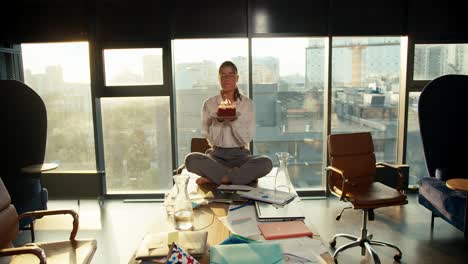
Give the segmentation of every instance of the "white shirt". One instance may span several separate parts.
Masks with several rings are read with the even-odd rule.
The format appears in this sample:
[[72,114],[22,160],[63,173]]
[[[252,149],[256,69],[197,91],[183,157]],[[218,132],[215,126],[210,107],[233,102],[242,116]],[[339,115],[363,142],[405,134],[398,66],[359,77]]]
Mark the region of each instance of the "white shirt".
[[216,146],[225,148],[242,147],[242,146],[247,147],[254,137],[255,131],[255,115],[253,103],[251,99],[241,95],[241,100],[239,99],[233,103],[236,107],[236,111],[239,115],[236,120],[220,122],[215,118],[218,106],[223,100],[221,94],[206,99],[203,103],[202,112],[202,123],[201,132],[202,136],[206,138],[210,146]]

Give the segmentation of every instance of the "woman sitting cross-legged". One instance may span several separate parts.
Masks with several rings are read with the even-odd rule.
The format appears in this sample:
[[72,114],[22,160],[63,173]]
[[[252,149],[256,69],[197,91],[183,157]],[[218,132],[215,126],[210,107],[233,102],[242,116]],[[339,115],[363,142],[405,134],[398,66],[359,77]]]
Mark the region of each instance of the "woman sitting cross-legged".
[[[219,69],[219,78],[221,87],[220,94],[211,97],[204,101],[202,109],[202,134],[207,140],[211,148],[204,153],[191,153],[186,156],[185,163],[187,170],[201,176],[197,181],[197,184],[215,183],[216,184],[248,184],[269,173],[272,168],[272,162],[270,158],[266,156],[262,156],[252,155],[247,147],[252,140],[255,133],[255,117],[254,106],[252,100],[240,94],[237,84],[239,78],[237,68],[234,63],[227,61],[222,63]],[[231,110],[235,109],[236,114],[231,116],[220,116],[217,114],[219,105],[223,105]]]

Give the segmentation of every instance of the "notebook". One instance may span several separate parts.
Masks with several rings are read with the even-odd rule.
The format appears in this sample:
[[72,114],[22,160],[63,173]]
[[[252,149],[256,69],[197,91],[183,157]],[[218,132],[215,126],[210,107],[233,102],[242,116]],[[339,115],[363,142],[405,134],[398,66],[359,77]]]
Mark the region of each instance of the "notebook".
[[304,220],[305,216],[303,213],[303,208],[299,198],[293,199],[293,201],[286,205],[281,207],[266,203],[260,202],[255,202],[255,209],[257,216],[257,221],[262,222],[286,221],[299,220]]
[[309,228],[305,225],[303,221],[295,220],[297,221],[280,222],[276,222],[262,223],[258,224],[258,228],[259,228],[263,236],[267,240],[298,237],[306,236],[311,237],[313,235]]
[[261,201],[274,204],[283,205],[287,204],[288,203],[293,200],[296,195],[295,193],[291,193],[280,191],[262,188],[256,188],[240,195],[243,197],[254,200]]

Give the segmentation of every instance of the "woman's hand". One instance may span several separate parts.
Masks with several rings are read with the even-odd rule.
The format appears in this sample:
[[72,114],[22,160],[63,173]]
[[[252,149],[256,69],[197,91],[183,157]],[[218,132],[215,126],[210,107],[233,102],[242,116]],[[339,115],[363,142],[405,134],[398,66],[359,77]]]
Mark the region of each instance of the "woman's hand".
[[236,116],[232,116],[230,117],[225,117],[224,120],[227,121],[225,120],[230,121],[234,121],[238,118]]
[[230,121],[231,122],[236,120],[238,118],[235,116],[231,116],[233,117],[221,117],[223,118],[218,117],[216,118],[218,122]]

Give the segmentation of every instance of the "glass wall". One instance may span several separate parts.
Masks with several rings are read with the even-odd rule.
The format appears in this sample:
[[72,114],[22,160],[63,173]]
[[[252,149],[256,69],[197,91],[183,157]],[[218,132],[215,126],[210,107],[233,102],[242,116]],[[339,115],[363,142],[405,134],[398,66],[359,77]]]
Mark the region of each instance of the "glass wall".
[[[225,60],[232,60],[239,69],[239,87],[242,93],[254,99],[256,110],[256,134],[253,144],[253,153],[267,155],[277,164],[276,152],[285,151],[290,153],[289,170],[293,182],[298,189],[312,189],[323,190],[323,172],[324,104],[324,96],[328,83],[328,38],[285,37],[281,38],[251,38],[252,94],[249,94],[249,42],[247,38],[197,39],[176,40],[172,42],[176,120],[177,165],[183,163],[185,155],[190,153],[190,138],[201,136],[200,129],[201,105],[205,99],[219,93],[218,67]],[[401,60],[401,37],[337,37],[332,40],[331,121],[331,133],[372,131],[377,161],[396,162]],[[60,170],[96,170],[92,120],[88,46],[87,42],[68,43],[22,44],[25,82],[36,90],[46,102],[49,118],[47,161],[60,162]],[[142,95],[138,97],[103,97],[101,101],[104,158],[108,193],[155,193],[171,187],[172,157],[170,144],[160,144],[171,142],[170,109],[170,96]],[[163,87],[163,48],[150,48],[103,49],[105,85],[121,89],[137,86]],[[468,73],[468,44],[417,44],[415,48],[414,80],[433,78],[446,73]],[[418,92],[409,94],[407,162],[410,166],[410,185],[416,184],[425,172],[417,118],[417,103],[419,96]]]
[[170,115],[169,97],[122,97],[118,98],[101,98],[102,120],[104,144],[104,153],[106,173],[107,194],[136,193],[153,193],[162,192],[172,186],[172,156],[171,145],[167,142],[171,142]]
[[333,38],[332,49],[332,99],[331,122],[331,133],[339,133],[365,131],[370,131],[373,137],[376,157],[377,160],[392,163],[396,162],[398,122],[398,108],[399,102],[401,57],[400,52],[400,37],[373,37],[369,38],[351,37]]
[[288,168],[291,180],[297,189],[323,189],[322,176],[322,161],[323,115],[323,97],[326,86],[327,67],[326,60],[328,56],[326,46],[327,38],[252,38],[252,59],[253,99],[255,103],[257,128],[254,143],[254,153],[270,156],[274,162],[274,166],[278,166],[278,161],[275,156],[275,152],[289,152],[291,156]]
[[190,142],[192,137],[201,137],[201,108],[204,100],[219,93],[218,68],[223,61],[230,60],[234,62],[238,68],[239,80],[238,84],[239,88],[244,95],[249,96],[248,93],[248,43],[247,39],[192,39],[188,40],[177,40],[173,41],[173,59],[174,67],[176,114],[177,122],[178,164],[183,163],[185,157],[190,151]]
[[53,172],[84,170],[96,170],[91,93],[89,59],[89,50],[87,42],[27,44],[21,44],[25,83],[37,92],[46,104],[48,123],[46,153],[45,162],[59,163],[59,168]]

